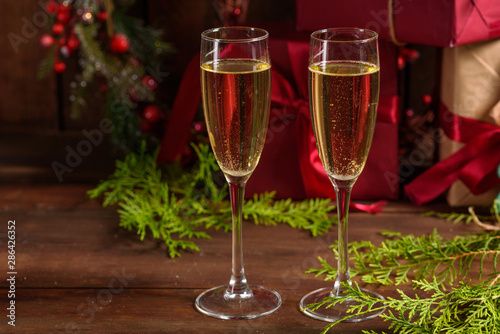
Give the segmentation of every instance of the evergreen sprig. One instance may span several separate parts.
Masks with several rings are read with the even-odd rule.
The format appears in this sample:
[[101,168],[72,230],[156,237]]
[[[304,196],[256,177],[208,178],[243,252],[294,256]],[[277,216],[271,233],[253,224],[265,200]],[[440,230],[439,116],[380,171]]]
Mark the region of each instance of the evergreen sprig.
[[[161,240],[165,243],[170,257],[181,256],[179,250],[183,249],[199,251],[198,247],[192,239],[199,238],[210,238],[208,232],[210,228],[228,231],[232,229],[230,204],[227,198],[227,186],[209,146],[203,143],[192,148],[198,157],[197,162],[188,172],[177,165],[171,165],[162,170],[156,163],[157,154],[148,153],[148,147],[144,142],[138,153],[130,153],[121,161],[117,161],[114,173],[106,180],[101,181],[96,188],[88,192],[89,198],[103,197],[103,206],[117,205],[120,222],[120,226],[129,230],[135,230],[142,240],[149,235],[153,238]],[[274,193],[265,193],[251,199],[243,206],[243,215],[245,219],[251,219],[257,224],[273,225],[279,223],[284,223],[296,228],[308,231],[315,236],[324,233],[336,220],[328,215],[336,207],[328,200],[311,200],[295,203],[290,200],[274,201]]]
[[312,199],[294,203],[291,199],[287,199],[278,201],[274,200],[274,193],[266,193],[259,195],[255,195],[253,199],[248,201],[243,208],[244,218],[247,219],[251,217],[256,224],[273,225],[277,223],[285,223],[292,227],[309,231],[313,237],[323,234],[328,231],[329,227],[334,223],[336,217],[331,215],[331,212],[335,210],[336,206],[331,204],[331,199]]
[[[498,261],[500,254],[500,232],[472,234],[463,236],[457,236],[450,240],[445,240],[434,230],[431,234],[418,237],[411,235],[402,235],[396,232],[386,231],[382,233],[388,238],[378,246],[368,241],[354,242],[349,243],[349,251],[354,265],[351,269],[351,276],[360,275],[363,282],[374,284],[397,285],[410,281],[410,274],[416,279],[435,277],[442,285],[445,281],[451,284],[456,278],[465,278],[469,272],[474,259],[479,259],[479,273],[480,279],[484,271],[485,260],[492,259],[492,267],[491,274],[498,274]],[[321,269],[310,269],[306,272],[318,275],[325,275],[326,279],[332,279],[336,277],[336,270],[320,257]],[[331,245],[332,251],[336,251],[338,245]]]
[[130,193],[137,191],[144,191],[158,188],[162,182],[161,170],[157,167],[156,162],[157,154],[151,154],[147,153],[146,144],[143,142],[142,146],[138,153],[129,154],[122,160],[115,161],[115,170],[107,179],[100,182],[97,187],[91,190],[87,193],[92,200],[102,196],[104,199],[102,205],[105,207],[116,204],[128,197]]
[[[500,315],[498,311],[500,304],[500,285],[483,282],[479,284],[462,283],[448,291],[442,290],[440,281],[414,280],[413,284],[418,292],[431,296],[421,299],[417,294],[413,297],[398,289],[399,298],[388,297],[382,300],[363,292],[355,282],[352,286],[343,285],[348,290],[344,296],[336,298],[330,297],[319,303],[308,305],[310,309],[326,307],[347,301],[351,301],[351,307],[347,316],[325,327],[321,334],[326,333],[337,324],[354,316],[387,309],[379,317],[390,323],[388,327],[396,333],[406,334],[423,333],[446,333],[450,334],[467,333],[487,333],[491,334],[500,333]],[[370,334],[376,334],[374,330],[364,330],[363,333]],[[352,303],[352,299],[356,299],[358,303]]]
[[142,148],[138,154],[128,154],[123,161],[117,161],[115,171],[108,179],[103,181],[94,189],[87,192],[90,198],[104,197],[102,206],[108,206],[118,204],[119,208],[117,211],[120,219],[120,226],[129,230],[135,229],[142,240],[150,233],[153,238],[163,240],[166,245],[170,257],[180,256],[179,249],[199,250],[195,243],[185,239],[198,238],[209,238],[208,234],[197,229],[204,224],[198,219],[189,220],[182,216],[184,206],[181,199],[176,198],[175,194],[169,191],[168,184],[164,181],[162,172],[156,164],[156,155],[147,154],[146,144],[143,143]]
[[37,72],[37,79],[41,80],[42,79],[46,77],[51,71],[53,71],[55,61],[54,58],[53,54],[54,52],[55,46],[51,46],[49,49],[48,56],[43,59],[42,60],[39,65]]
[[[468,224],[473,221],[474,217],[469,213],[447,212],[442,212],[430,211],[422,214],[422,216],[427,217],[435,217],[442,218],[453,223],[457,224],[463,222],[464,224]],[[488,216],[478,216],[481,220],[485,220],[487,221],[492,219],[492,217]]]

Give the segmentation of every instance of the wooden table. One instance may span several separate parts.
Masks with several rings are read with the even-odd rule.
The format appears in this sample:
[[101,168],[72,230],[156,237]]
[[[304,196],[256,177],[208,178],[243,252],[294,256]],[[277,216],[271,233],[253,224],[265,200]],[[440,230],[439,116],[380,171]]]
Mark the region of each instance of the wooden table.
[[[243,228],[245,269],[250,284],[262,285],[277,290],[285,300],[279,310],[268,316],[252,320],[219,320],[205,316],[195,310],[193,303],[197,295],[205,289],[227,283],[231,274],[231,234],[211,230],[212,240],[196,240],[201,252],[182,252],[181,258],[169,259],[161,244],[149,239],[141,242],[134,233],[119,228],[116,208],[102,208],[99,202],[87,199],[86,191],[96,185],[98,179],[107,176],[112,167],[105,147],[97,148],[88,159],[89,166],[74,171],[64,182],[59,184],[52,173],[50,162],[64,157],[66,144],[51,137],[42,142],[35,137],[5,137],[0,139],[6,163],[0,166],[3,182],[0,188],[0,268],[0,333],[279,333],[319,333],[326,323],[303,316],[298,309],[298,301],[307,291],[334,284],[304,273],[307,268],[318,267],[317,255],[336,263],[327,247],[338,236],[335,228],[328,234],[314,239],[308,233],[285,226],[264,227],[245,222]],[[382,214],[350,213],[350,240],[371,240],[376,243],[383,239],[377,232],[386,229],[419,235],[430,232],[435,228],[446,237],[473,230],[474,226],[453,225],[440,219],[420,217],[420,213],[436,207],[416,207],[404,202],[389,203]],[[16,241],[15,296],[16,317],[15,328],[6,324],[9,304],[7,274],[7,226],[9,220],[15,220]],[[356,324],[340,324],[330,333],[360,333],[362,329],[386,330],[388,324],[376,319]],[[385,296],[396,296],[395,287],[376,287]],[[77,135],[68,141],[73,145],[81,138]],[[408,292],[411,286],[398,286]]]

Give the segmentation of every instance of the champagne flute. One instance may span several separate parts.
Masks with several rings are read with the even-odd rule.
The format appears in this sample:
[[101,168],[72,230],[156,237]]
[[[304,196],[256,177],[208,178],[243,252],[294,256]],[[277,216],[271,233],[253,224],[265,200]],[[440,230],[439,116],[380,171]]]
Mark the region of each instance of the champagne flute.
[[[316,143],[323,166],[335,189],[338,215],[338,264],[336,280],[333,287],[322,288],[309,293],[300,300],[300,308],[306,315],[324,321],[333,322],[353,314],[345,312],[357,301],[350,299],[344,302],[314,310],[306,308],[309,304],[321,302],[327,297],[345,296],[345,286],[352,285],[349,271],[348,242],[348,212],[351,190],[355,182],[363,170],[371,145],[375,124],[379,93],[379,62],[377,34],[371,30],[354,28],[333,28],[313,32],[310,39],[309,81],[310,107],[313,127]],[[355,322],[370,319],[380,314],[382,310],[348,318],[346,321]],[[382,299],[380,294],[362,289],[367,293]]]
[[265,30],[248,27],[224,27],[207,30],[202,33],[201,50],[201,79],[203,107],[210,143],[218,163],[228,183],[232,208],[232,275],[228,285],[216,287],[206,291],[197,297],[195,305],[198,310],[207,315],[223,319],[250,319],[270,314],[281,305],[281,297],[277,292],[260,286],[249,286],[244,271],[242,241],[242,213],[245,185],[258,163],[264,143],[268,124],[270,108],[271,68],[268,47],[268,34]]

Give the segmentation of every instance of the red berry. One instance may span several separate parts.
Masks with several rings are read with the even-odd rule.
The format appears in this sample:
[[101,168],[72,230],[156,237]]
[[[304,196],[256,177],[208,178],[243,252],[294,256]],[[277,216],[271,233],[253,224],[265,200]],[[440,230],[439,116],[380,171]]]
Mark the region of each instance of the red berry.
[[71,53],[76,50],[79,46],[80,44],[80,40],[74,35],[72,35],[68,40],[66,44],[70,52]]
[[55,72],[59,73],[63,73],[66,69],[66,64],[64,62],[60,61],[56,61],[54,65],[54,68]]
[[53,45],[55,41],[53,37],[52,36],[48,34],[45,34],[41,36],[40,40],[40,44],[45,47],[49,47]]
[[129,63],[130,62],[132,66],[137,67],[141,65],[141,60],[136,57],[132,57],[129,59]]
[[52,31],[55,35],[59,35],[63,32],[65,28],[64,27],[61,23],[54,23],[54,25],[52,27]]
[[63,24],[67,24],[69,21],[71,17],[70,12],[65,10],[63,11],[59,11],[57,14],[57,21]]
[[59,8],[59,4],[56,1],[52,0],[47,2],[46,7],[47,12],[51,13],[49,14],[54,14],[58,12]]
[[58,9],[59,9],[58,12],[68,12],[70,10],[70,6],[62,4],[61,4]]
[[205,129],[205,123],[203,122],[194,122],[193,125],[194,130],[197,132],[203,132]]
[[426,106],[427,104],[427,106],[431,104],[432,100],[432,96],[428,94],[424,94],[422,97],[422,101]]
[[149,122],[152,123],[154,123],[158,121],[160,117],[160,110],[157,106],[153,105],[149,105],[145,107],[143,114],[144,119]]
[[412,49],[409,55],[409,60],[411,61],[415,61],[420,57],[420,53],[415,49]]
[[404,57],[400,55],[397,58],[397,65],[399,70],[400,68],[400,70],[404,68],[406,63]]
[[417,60],[420,56],[419,52],[415,49],[405,48],[401,51],[402,55],[405,59],[406,61],[413,62]]
[[129,41],[127,37],[125,35],[121,34],[116,34],[111,38],[110,43],[110,48],[112,52],[119,54],[127,52],[129,48]]
[[103,22],[107,20],[108,16],[107,12],[103,10],[98,13],[98,17],[97,15],[99,21]]
[[237,17],[241,15],[241,10],[240,8],[236,8],[232,11],[232,15],[235,17]]
[[158,85],[157,81],[151,76],[147,75],[143,77],[142,82],[144,86],[150,90],[154,90]]
[[65,36],[61,37],[58,41],[58,43],[60,46],[64,46],[65,45],[67,40]]
[[143,94],[138,90],[134,87],[131,87],[128,91],[129,98],[134,102],[139,102],[143,100]]

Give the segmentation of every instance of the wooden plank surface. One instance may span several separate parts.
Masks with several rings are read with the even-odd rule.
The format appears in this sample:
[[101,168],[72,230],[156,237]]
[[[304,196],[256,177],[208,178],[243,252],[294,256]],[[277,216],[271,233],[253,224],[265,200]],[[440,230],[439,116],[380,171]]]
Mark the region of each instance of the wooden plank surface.
[[[100,164],[106,161],[91,158],[83,175],[64,182],[33,182],[38,178],[27,175],[19,182],[2,183],[0,187],[0,259],[4,259],[0,267],[0,333],[319,333],[326,323],[303,316],[298,309],[298,301],[306,292],[334,284],[304,273],[306,269],[320,266],[316,257],[321,256],[334,265],[334,258],[328,247],[338,237],[335,227],[326,235],[314,239],[306,232],[293,229],[287,226],[257,226],[249,222],[244,222],[243,231],[245,270],[250,284],[261,285],[277,290],[285,300],[281,308],[269,316],[247,321],[228,321],[213,319],[196,311],[193,305],[196,296],[205,289],[228,282],[231,268],[231,235],[220,231],[210,231],[212,239],[195,241],[200,248],[200,252],[182,252],[181,258],[169,259],[162,244],[150,239],[141,242],[137,234],[118,228],[119,220],[115,208],[101,208],[99,201],[89,200],[85,194],[105,172],[98,173]],[[377,244],[382,238],[378,231],[385,229],[420,235],[436,229],[445,237],[477,230],[474,226],[455,225],[436,218],[423,217],[419,214],[434,207],[417,208],[405,202],[389,203],[384,212],[376,215],[354,212],[350,214],[350,240],[370,240]],[[16,220],[16,328],[7,325],[6,308],[9,302],[7,277],[7,224],[9,220]],[[7,152],[14,167],[22,163],[40,168],[34,175],[45,175],[43,171],[51,168],[45,163],[61,153],[57,146],[47,151],[45,159],[28,159],[17,150]],[[379,319],[353,324],[340,324],[331,333],[359,333],[363,329],[385,330],[388,326]],[[396,296],[395,287],[374,287],[386,296]],[[63,142],[73,143],[79,141],[76,137]],[[410,285],[397,287],[410,292]],[[50,147],[40,139],[40,147]],[[4,177],[8,179],[8,171],[3,170]]]

